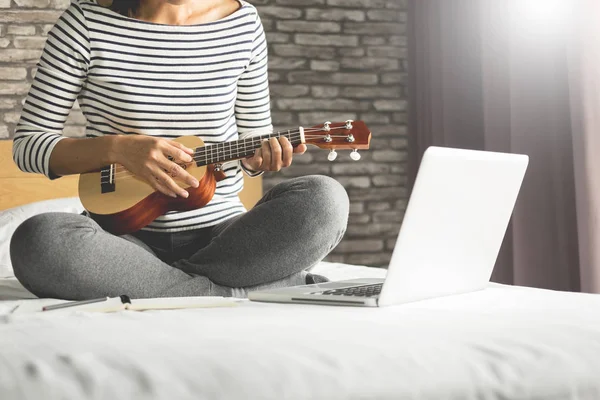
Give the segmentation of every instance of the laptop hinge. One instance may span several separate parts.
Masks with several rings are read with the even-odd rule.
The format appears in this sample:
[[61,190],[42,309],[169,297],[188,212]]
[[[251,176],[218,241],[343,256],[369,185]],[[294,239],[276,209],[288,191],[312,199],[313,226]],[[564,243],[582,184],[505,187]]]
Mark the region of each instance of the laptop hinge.
[[363,305],[367,304],[363,301],[347,300],[331,300],[316,298],[307,299],[303,298],[296,298],[292,297],[291,300],[293,301],[307,303],[313,303],[318,302],[330,304],[336,303],[340,304],[351,305]]

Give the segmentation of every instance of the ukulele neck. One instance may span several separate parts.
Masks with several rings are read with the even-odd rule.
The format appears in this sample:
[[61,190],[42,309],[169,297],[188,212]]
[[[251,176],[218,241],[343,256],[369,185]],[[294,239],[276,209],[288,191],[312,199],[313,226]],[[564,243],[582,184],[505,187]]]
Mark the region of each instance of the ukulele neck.
[[301,126],[296,130],[290,130],[255,136],[234,141],[219,143],[194,149],[194,153],[193,157],[198,166],[202,166],[212,164],[220,164],[226,162],[245,158],[251,156],[262,146],[262,142],[271,138],[275,138],[286,137],[290,142],[294,146],[304,143],[304,131]]

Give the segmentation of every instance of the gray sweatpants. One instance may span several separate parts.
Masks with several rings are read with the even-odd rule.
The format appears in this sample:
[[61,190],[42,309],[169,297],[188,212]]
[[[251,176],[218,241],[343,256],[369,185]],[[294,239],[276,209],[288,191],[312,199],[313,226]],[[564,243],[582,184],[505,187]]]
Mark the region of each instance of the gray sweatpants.
[[140,231],[130,235],[116,236],[105,231],[92,219],[83,215],[64,213],[46,213],[32,217],[21,224],[11,239],[11,257],[16,277],[26,288],[37,296],[77,300],[109,296],[128,295],[134,298],[192,296],[245,296],[250,290],[297,285],[306,283],[307,270],[323,259],[340,241],[346,229],[349,207],[347,194],[339,182],[324,176],[307,176],[288,180],[274,187],[249,211],[212,227],[176,233],[160,233]]

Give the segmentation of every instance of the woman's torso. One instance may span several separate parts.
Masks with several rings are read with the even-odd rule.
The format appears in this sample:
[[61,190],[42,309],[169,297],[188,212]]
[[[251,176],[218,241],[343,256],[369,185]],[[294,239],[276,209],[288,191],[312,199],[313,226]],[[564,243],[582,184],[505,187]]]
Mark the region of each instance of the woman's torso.
[[[196,135],[208,144],[238,139],[235,112],[238,79],[249,63],[256,26],[256,10],[246,3],[233,14],[214,22],[180,26],[148,23],[121,16],[89,0],[78,2],[85,14],[89,38],[90,58],[86,81],[77,99],[87,120],[86,135],[92,137],[113,134],[142,134],[164,138],[174,138],[185,135]],[[219,182],[213,200],[202,209],[185,212],[172,212],[157,219],[144,229],[166,231],[177,231],[213,225],[245,211],[238,197],[243,185],[243,176],[238,161],[224,164],[225,179]]]

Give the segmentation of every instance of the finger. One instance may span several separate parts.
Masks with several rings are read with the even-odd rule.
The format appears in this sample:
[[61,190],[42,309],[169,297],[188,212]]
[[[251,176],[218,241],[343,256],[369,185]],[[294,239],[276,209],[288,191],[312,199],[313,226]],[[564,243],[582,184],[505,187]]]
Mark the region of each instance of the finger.
[[284,167],[288,167],[290,166],[292,162],[293,152],[293,147],[290,142],[286,137],[282,136],[279,141],[280,145],[282,149],[282,166]]
[[258,148],[255,152],[254,156],[247,160],[249,165],[251,166],[253,171],[260,171],[263,167],[263,165],[262,148]]
[[187,198],[189,195],[189,193],[174,182],[175,181],[160,168],[157,165],[152,172],[152,173],[161,185],[165,186],[165,187],[183,198]]
[[157,178],[149,172],[147,179],[146,179],[151,186],[156,190],[170,197],[177,198],[177,194],[170,190],[159,182],[158,178]]
[[269,142],[266,140],[264,140],[261,145],[261,151],[263,160],[262,163],[262,168],[266,170],[270,170],[271,160],[272,155],[271,154],[271,150]]
[[271,152],[271,171],[280,171],[282,164],[282,149],[278,139],[273,137],[269,139],[270,148]]
[[177,198],[177,194],[173,192],[163,185],[161,184],[156,180],[156,189],[162,193],[173,198]]
[[195,150],[184,145],[178,142],[174,141],[169,141],[169,143],[180,149],[189,154],[192,155],[195,153]]
[[184,182],[190,186],[197,188],[199,184],[198,180],[190,174],[178,164],[163,157],[157,160],[158,165],[173,179],[177,179]]
[[172,157],[175,162],[179,161],[184,162],[192,162],[193,160],[191,155],[195,152],[188,148],[177,142],[165,140],[165,145],[162,150],[165,155]]
[[308,147],[304,144],[301,144],[294,148],[293,153],[298,154],[302,154],[306,152],[307,148]]

